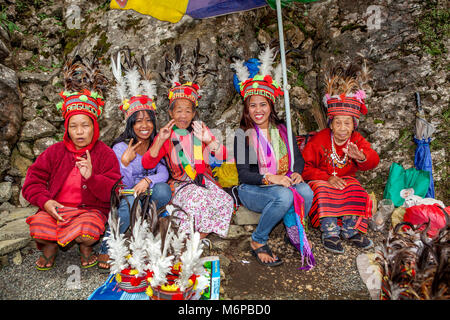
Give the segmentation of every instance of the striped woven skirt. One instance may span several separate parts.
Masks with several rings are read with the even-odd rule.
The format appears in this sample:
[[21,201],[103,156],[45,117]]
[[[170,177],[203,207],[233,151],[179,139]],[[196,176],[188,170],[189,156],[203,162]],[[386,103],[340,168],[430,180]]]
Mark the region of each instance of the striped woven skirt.
[[80,236],[89,238],[90,239],[98,240],[105,230],[106,217],[99,210],[91,209],[88,210],[75,208],[66,207],[58,210],[58,214],[62,216],[65,221],[60,223],[45,211],[40,211],[33,215],[27,218],[26,222],[30,225],[30,235],[32,238],[52,241],[56,241],[60,246],[65,246],[75,239]]
[[[372,202],[369,196],[358,180],[349,176],[340,177],[347,182],[346,187],[342,190],[334,188],[326,181],[320,180],[313,180],[308,183],[314,193],[313,202],[309,214],[312,226],[316,228],[320,226],[320,219],[327,217],[339,217],[351,215],[359,216],[354,228],[363,233],[367,233],[368,221],[371,215]],[[337,223],[342,224],[339,218]]]

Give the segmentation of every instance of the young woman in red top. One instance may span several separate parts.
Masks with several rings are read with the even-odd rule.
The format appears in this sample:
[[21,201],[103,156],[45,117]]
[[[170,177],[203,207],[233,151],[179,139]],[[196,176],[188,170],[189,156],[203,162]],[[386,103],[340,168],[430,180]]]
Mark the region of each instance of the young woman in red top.
[[[36,262],[36,269],[41,270],[48,270],[53,266],[59,246],[65,246],[75,240],[79,245],[82,267],[87,268],[96,265],[97,259],[92,247],[99,239],[103,233],[110,207],[110,193],[113,186],[120,178],[120,172],[118,162],[113,151],[105,144],[98,140],[99,130],[97,118],[101,115],[103,102],[98,93],[85,89],[80,92],[64,92],[60,94],[65,101],[57,106],[62,109],[65,120],[65,131],[63,141],[56,143],[45,150],[28,169],[22,192],[23,196],[32,204],[39,207],[39,211],[25,220],[30,226],[30,233],[37,243],[38,248],[42,250],[42,255]],[[77,65],[72,65],[75,70],[83,68],[82,62],[78,61]]]

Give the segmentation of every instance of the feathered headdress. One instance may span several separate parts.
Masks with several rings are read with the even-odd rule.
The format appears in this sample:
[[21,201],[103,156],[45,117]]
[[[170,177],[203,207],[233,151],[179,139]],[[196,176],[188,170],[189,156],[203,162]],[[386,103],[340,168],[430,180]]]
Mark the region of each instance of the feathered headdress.
[[66,89],[59,94],[64,99],[57,104],[57,109],[62,111],[63,116],[66,120],[71,115],[78,113],[83,113],[89,115],[96,121],[102,113],[104,104],[103,97],[103,93],[108,82],[106,78],[102,73],[100,69],[98,60],[95,56],[90,59],[86,57],[82,58],[79,54],[75,54],[74,57],[67,59],[63,70],[64,80],[64,88]]
[[[260,53],[258,57],[259,61],[256,64],[253,58],[244,63],[244,60],[238,59],[229,66],[235,71],[235,81],[238,85],[239,91],[244,100],[253,95],[258,95],[267,97],[273,104],[279,95],[283,95],[283,92],[281,88],[282,82],[282,74],[281,63],[275,69],[273,66],[275,60],[276,54],[275,50],[268,47]],[[251,66],[254,67],[259,64],[257,74],[251,75]]]
[[135,112],[143,110],[149,110],[156,111],[156,106],[154,102],[154,98],[156,94],[156,82],[152,73],[149,67],[149,63],[144,56],[141,56],[140,60],[135,57],[133,59],[130,49],[126,48],[124,57],[125,65],[122,64],[121,60],[122,56],[120,50],[115,57],[111,56],[111,66],[114,77],[116,80],[116,89],[117,95],[121,102],[119,108],[124,114],[126,120]]
[[370,72],[368,69],[365,60],[362,64],[355,62],[350,64],[346,67],[339,63],[335,64],[332,66],[328,67],[328,71],[325,77],[325,88],[326,92],[323,98],[324,105],[327,110],[327,115],[329,118],[337,115],[347,115],[355,117],[359,120],[360,114],[367,114],[367,108],[365,104],[366,92],[370,92],[370,86],[367,84],[370,79]]
[[200,53],[200,42],[197,38],[197,44],[193,51],[193,55],[192,59],[188,60],[182,51],[181,45],[176,45],[174,49],[175,54],[173,59],[169,60],[167,55],[165,61],[165,71],[160,74],[161,78],[165,83],[168,88],[169,108],[173,105],[174,101],[181,98],[186,99],[192,102],[194,106],[198,106],[198,101],[201,97],[201,88],[206,80],[206,76],[213,73],[213,70],[207,69],[208,57]]

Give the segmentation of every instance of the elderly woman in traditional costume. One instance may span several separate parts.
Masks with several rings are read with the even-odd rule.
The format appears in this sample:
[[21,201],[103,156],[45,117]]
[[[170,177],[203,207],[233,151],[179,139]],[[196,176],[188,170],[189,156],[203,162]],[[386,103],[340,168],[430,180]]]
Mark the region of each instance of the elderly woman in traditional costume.
[[314,192],[313,204],[309,215],[313,227],[319,227],[322,232],[322,241],[325,248],[333,253],[343,253],[344,249],[341,242],[341,238],[346,239],[359,248],[367,249],[373,246],[373,242],[364,235],[367,231],[368,219],[371,214],[371,202],[367,193],[355,177],[357,170],[365,171],[375,168],[379,162],[379,156],[361,134],[356,131],[361,113],[366,115],[367,111],[365,103],[368,73],[365,63],[362,68],[354,63],[345,69],[338,65],[333,68],[327,76],[327,92],[324,97],[324,103],[326,107],[329,127],[318,132],[306,145],[303,151],[303,157],[305,161],[303,176],[305,180],[309,180],[309,184]]
[[[169,174],[163,160],[158,163],[155,168],[149,170],[142,167],[142,157],[153,142],[156,132],[156,106],[153,99],[156,92],[156,85],[151,73],[147,67],[148,63],[144,59],[141,64],[136,59],[133,67],[127,70],[123,77],[122,72],[121,55],[119,51],[116,61],[112,59],[112,69],[117,83],[116,87],[119,98],[122,103],[119,108],[124,115],[126,126],[124,131],[113,143],[113,149],[119,162],[123,186],[134,193],[123,196],[119,205],[118,214],[120,221],[119,233],[125,233],[130,225],[130,211],[136,196],[151,190],[150,200],[155,202],[157,209],[165,206],[171,199],[171,190],[167,182]],[[100,247],[99,268],[109,270],[109,261],[107,241],[104,239]],[[128,62],[132,56],[125,56]],[[108,229],[106,235],[110,234]]]
[[273,253],[267,244],[270,232],[285,216],[294,204],[294,196],[300,195],[304,202],[304,213],[308,213],[311,206],[313,194],[310,188],[304,181],[302,176],[304,161],[297,145],[293,145],[293,159],[291,156],[286,127],[278,117],[275,111],[276,97],[283,93],[280,87],[281,76],[279,67],[275,72],[275,78],[271,76],[274,57],[273,50],[268,48],[259,55],[260,65],[258,74],[251,78],[243,61],[238,61],[232,65],[240,84],[240,92],[244,100],[244,108],[239,128],[236,132],[234,144],[234,152],[240,185],[238,189],[239,197],[244,206],[251,210],[262,214],[261,215],[258,225],[252,235],[251,252],[261,264],[268,266],[276,266],[281,264],[282,260]]
[[[146,169],[154,168],[161,159],[165,157],[171,176],[170,183],[173,193],[172,203],[179,206],[186,212],[187,216],[180,211],[175,214],[181,230],[190,232],[189,219],[193,219],[196,231],[200,232],[202,239],[212,232],[223,238],[227,235],[233,211],[233,198],[225,192],[215,180],[208,162],[211,155],[220,160],[227,159],[227,150],[212,134],[208,127],[201,121],[195,121],[199,97],[199,86],[196,82],[197,79],[201,80],[201,70],[191,70],[183,72],[182,68],[188,68],[181,57],[181,47],[177,46],[175,50],[177,55],[174,61],[170,62],[172,67],[169,82],[171,86],[168,96],[169,100],[168,113],[171,119],[166,125],[161,128],[152,145],[143,157],[142,164]],[[194,77],[188,78],[184,76],[189,74]],[[201,63],[194,63],[190,65],[196,66]]]
[[59,246],[63,247],[74,241],[78,242],[82,268],[88,268],[97,264],[97,257],[94,253],[92,246],[98,241],[104,230],[110,208],[110,193],[113,186],[120,178],[119,166],[114,153],[108,146],[99,140],[99,128],[97,120],[102,113],[103,99],[100,95],[106,80],[97,68],[98,64],[96,60],[86,63],[77,55],[73,60],[67,61],[65,69],[65,91],[60,94],[64,101],[58,104],[58,109],[62,109],[62,113],[65,120],[65,131],[63,140],[47,148],[28,169],[22,192],[25,199],[40,209],[26,220],[30,227],[30,234],[35,240],[39,249],[42,249],[42,255],[36,262],[36,269],[47,270],[53,266]]

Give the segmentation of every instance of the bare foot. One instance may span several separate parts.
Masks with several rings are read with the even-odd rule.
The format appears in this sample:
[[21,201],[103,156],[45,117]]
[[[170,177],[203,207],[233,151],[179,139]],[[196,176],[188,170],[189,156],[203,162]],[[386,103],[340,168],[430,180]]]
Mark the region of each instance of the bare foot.
[[55,243],[51,242],[45,242],[47,243],[42,243],[42,254],[38,259],[36,262],[36,266],[40,268],[48,268],[52,267],[58,251],[58,246],[56,242]]
[[81,244],[79,245],[80,255],[81,265],[84,267],[94,264],[97,261],[98,257],[96,254],[93,254],[93,250],[92,246],[87,246],[83,244]]
[[99,262],[98,264],[99,268],[104,269],[110,269],[110,264],[108,263],[109,259],[110,258],[108,254],[99,254],[97,259]]

